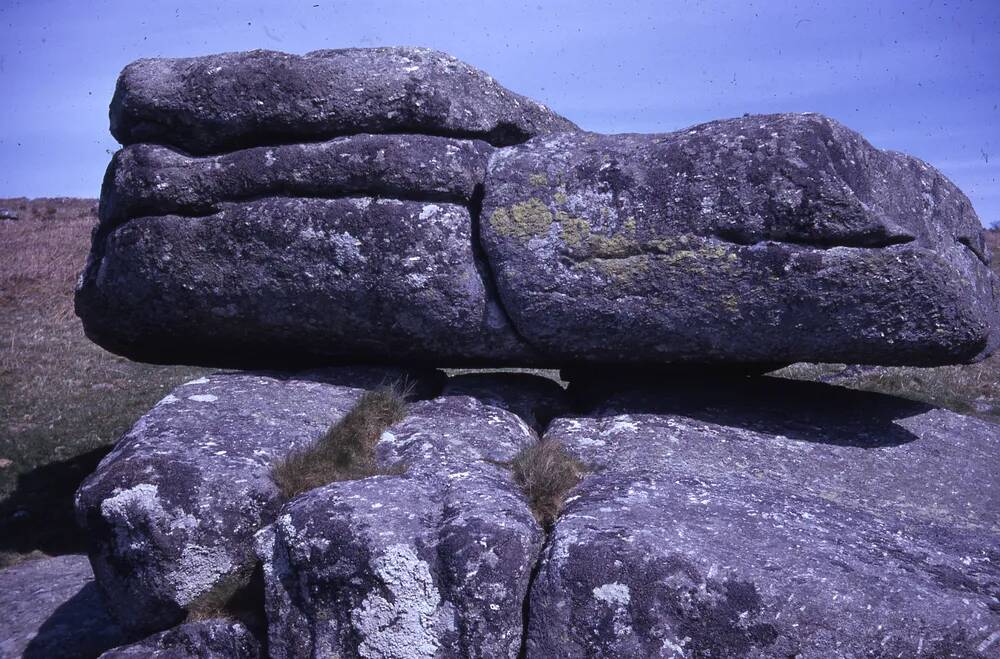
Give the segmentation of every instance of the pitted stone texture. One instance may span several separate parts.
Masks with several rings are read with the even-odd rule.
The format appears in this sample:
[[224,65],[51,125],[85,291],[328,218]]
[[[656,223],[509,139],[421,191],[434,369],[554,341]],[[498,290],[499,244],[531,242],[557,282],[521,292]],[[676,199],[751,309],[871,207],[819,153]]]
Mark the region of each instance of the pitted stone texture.
[[175,59],[143,59],[130,64],[121,72],[111,106],[111,131],[120,143],[155,142],[180,147],[191,153],[209,153],[255,145],[310,141],[351,133],[413,133],[480,138],[497,145],[515,144],[540,133],[577,128],[539,103],[505,89],[490,76],[442,52],[421,48],[359,48],[315,51],[302,56],[264,50]]
[[996,653],[1000,615],[996,607],[1000,504],[995,466],[1000,455],[1000,426],[897,399],[828,386],[761,379],[741,385],[709,385],[637,390],[613,396],[589,416],[554,420],[546,437],[558,440],[593,470],[575,490],[556,525],[531,593],[528,656],[753,656],[757,657],[900,656],[990,656]]
[[102,654],[100,659],[127,659],[132,657],[154,659],[256,659],[263,656],[258,642],[247,628],[241,623],[229,620],[213,619],[183,624],[173,629],[159,633],[131,645],[120,647]]
[[80,554],[28,561],[0,571],[0,658],[43,657],[47,659],[83,659],[96,656],[105,650],[130,640],[110,615],[104,598],[94,582],[91,567],[86,557]]
[[488,170],[482,217],[483,247],[494,269],[499,295],[517,330],[540,353],[563,363],[751,362],[818,361],[931,365],[979,359],[1000,343],[1000,284],[989,270],[979,222],[967,198],[940,173],[913,157],[875,149],[856,133],[819,115],[769,115],[717,121],[666,135],[603,135],[579,132],[543,136],[493,154]]
[[325,142],[250,148],[216,156],[192,157],[165,146],[146,144],[131,145],[116,153],[109,168],[102,193],[102,222],[114,226],[129,218],[146,215],[187,214],[205,215],[217,211],[223,202],[249,200],[267,196],[338,197],[356,195],[468,203],[484,180],[486,159],[492,149],[486,142],[416,135],[361,135],[346,136]]
[[532,430],[514,414],[463,396],[451,396],[412,405],[406,419],[386,431],[378,447],[380,464],[406,464],[406,474],[334,483],[299,496],[284,507],[276,522],[258,534],[258,550],[264,563],[270,651],[273,657],[350,656],[389,658],[430,657],[517,657],[522,637],[522,606],[543,534],[502,462],[508,461],[522,448],[538,441]]
[[78,490],[76,504],[78,521],[91,539],[91,558],[99,585],[106,593],[114,614],[126,627],[147,633],[162,630],[183,620],[186,611],[216,591],[231,590],[248,580],[256,561],[253,546],[253,533],[274,519],[280,504],[278,490],[269,473],[273,464],[294,448],[311,444],[350,409],[365,390],[394,382],[408,374],[398,369],[358,367],[317,371],[292,377],[261,374],[222,374],[199,379],[177,388],[140,419]]
[[553,379],[528,373],[482,372],[478,373],[465,373],[449,377],[440,395],[470,396],[486,404],[505,409],[518,415],[537,432],[541,433],[553,417],[567,413],[570,409],[570,400],[562,386]]
[[136,218],[120,226],[98,242],[80,282],[75,305],[89,337],[106,348],[135,359],[157,362],[205,363],[224,366],[392,362],[458,366],[530,360],[530,351],[519,341],[486,284],[473,245],[473,226],[465,206],[367,198],[322,199],[269,198],[241,204],[223,204],[221,212],[205,217],[163,216]]

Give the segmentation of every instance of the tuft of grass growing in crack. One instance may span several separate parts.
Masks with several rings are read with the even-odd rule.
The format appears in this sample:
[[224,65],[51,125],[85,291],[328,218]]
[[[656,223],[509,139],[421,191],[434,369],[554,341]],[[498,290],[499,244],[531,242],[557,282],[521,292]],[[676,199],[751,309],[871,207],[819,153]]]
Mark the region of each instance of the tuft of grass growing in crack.
[[365,392],[347,414],[332,426],[315,444],[292,452],[272,468],[272,477],[286,500],[306,491],[337,481],[362,479],[370,476],[402,473],[405,468],[402,464],[380,469],[376,463],[374,449],[383,432],[390,426],[403,420],[406,414],[408,391],[399,385],[392,385]]
[[585,469],[583,464],[567,452],[560,442],[553,440],[543,440],[521,450],[509,464],[515,483],[520,487],[527,497],[534,516],[547,532],[551,529],[561,511],[568,493],[582,479]]

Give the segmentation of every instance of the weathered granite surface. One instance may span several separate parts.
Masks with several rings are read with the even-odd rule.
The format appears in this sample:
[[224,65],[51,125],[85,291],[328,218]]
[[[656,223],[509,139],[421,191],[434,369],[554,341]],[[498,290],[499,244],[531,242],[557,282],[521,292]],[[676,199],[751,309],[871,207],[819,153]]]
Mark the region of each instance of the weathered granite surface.
[[469,211],[461,205],[363,197],[334,199],[270,198],[238,204],[223,203],[219,212],[201,218],[170,215],[135,218],[112,231],[86,268],[76,299],[89,337],[107,348],[135,359],[157,362],[192,361],[234,366],[249,362],[270,365],[376,362],[442,364],[474,364],[531,361],[530,350],[519,340],[483,277],[483,265],[474,248]]
[[468,204],[484,179],[487,158],[492,149],[486,142],[421,135],[383,135],[361,134],[337,138],[329,141],[250,148],[213,156],[192,157],[165,146],[140,143],[123,148],[113,156],[102,192],[101,222],[108,228],[134,217],[169,214],[204,215],[218,211],[223,202],[247,201],[267,196],[329,197],[359,195]]
[[129,629],[148,633],[158,631],[183,621],[188,609],[196,608],[248,582],[256,562],[252,535],[274,519],[280,505],[279,492],[271,477],[271,465],[293,449],[313,443],[369,389],[406,377],[420,385],[419,376],[396,369],[353,367],[286,375],[244,373],[212,375],[180,386],[137,422],[79,489],[76,502],[78,520],[91,541],[90,554],[97,580],[117,618]]
[[716,121],[665,135],[603,135],[579,132],[544,136],[494,153],[490,161],[483,204],[482,238],[502,302],[519,334],[540,353],[563,363],[594,361],[607,363],[820,361],[930,365],[977,360],[1000,343],[1000,285],[989,269],[981,225],[966,197],[938,171],[913,157],[875,149],[858,134],[821,115],[786,114]]
[[424,48],[382,47],[314,51],[302,56],[263,50],[188,58],[139,60],[126,67],[120,75],[111,105],[111,133],[123,144],[146,142],[170,144],[192,153],[209,153],[256,145],[309,141],[352,133],[417,133],[481,139],[497,145],[515,144],[540,133],[576,129],[573,124],[534,101],[505,89],[488,75],[440,51]]
[[742,384],[636,388],[613,393],[590,415],[556,419],[547,432],[593,470],[575,490],[548,543],[531,593],[527,656],[765,656],[994,656],[1000,649],[1000,612],[996,598],[1000,584],[1000,490],[996,467],[1000,460],[1000,426],[882,395],[854,392],[824,385],[759,378]]
[[249,630],[241,623],[223,619],[210,619],[201,621],[186,623],[167,631],[156,634],[133,644],[116,648],[101,655],[100,659],[127,659],[131,657],[157,659],[256,659],[263,656],[259,643]]
[[95,657],[105,650],[129,641],[128,637],[110,615],[104,597],[94,582],[92,569],[85,555],[68,555],[28,561],[0,571],[0,657],[7,658],[23,657],[27,659],[83,659]]
[[295,498],[283,508],[275,523],[257,536],[264,566],[270,653],[275,657],[350,656],[391,658],[404,657],[517,657],[522,640],[522,606],[543,533],[507,470],[500,463],[508,461],[522,448],[537,441],[537,436],[521,419],[507,411],[466,396],[445,396],[413,405],[405,420],[387,430],[377,448],[382,465],[406,464],[406,474],[333,483]]
[[991,272],[979,222],[968,199],[938,171],[911,156],[876,149],[853,130],[815,114],[750,115],[655,135],[587,133],[448,55],[427,49],[377,48],[324,51],[300,56],[264,51],[136,62],[123,70],[112,106],[112,131],[126,146],[112,160],[102,192],[101,219],[78,287],[75,306],[89,337],[108,349],[137,360],[248,367],[384,362],[463,366],[761,365],[805,361],[929,365],[978,361],[1000,345],[1000,283]]
[[[93,539],[97,579],[123,623],[133,630],[171,627],[208,602],[217,605],[261,563],[263,590],[246,589],[243,605],[266,620],[269,656],[479,657],[672,656],[990,656],[1000,650],[999,485],[1000,426],[908,401],[826,385],[764,377],[671,381],[648,374],[629,381],[594,370],[573,372],[568,393],[523,374],[454,376],[437,396],[411,404],[404,420],[385,431],[376,447],[377,463],[395,474],[327,484],[281,504],[269,475],[270,463],[293,447],[313,440],[367,388],[399,377],[388,369],[342,369],[284,378],[258,374],[220,375],[179,388],[138,423],[79,492],[79,516]],[[552,409],[544,440],[559,442],[588,469],[546,539],[507,466],[518,451],[534,444]],[[570,412],[571,398],[592,405],[587,412]]]

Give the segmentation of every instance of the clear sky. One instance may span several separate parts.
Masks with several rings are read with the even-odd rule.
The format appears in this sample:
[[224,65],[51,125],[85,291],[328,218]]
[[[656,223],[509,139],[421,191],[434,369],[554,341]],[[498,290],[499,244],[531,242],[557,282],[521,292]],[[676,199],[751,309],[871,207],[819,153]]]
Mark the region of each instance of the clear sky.
[[298,53],[321,48],[386,45],[421,45],[442,49],[489,72],[509,88],[541,100],[585,128],[605,132],[661,132],[747,112],[818,111],[862,132],[874,145],[913,153],[944,171],[970,196],[984,224],[1000,221],[1000,0],[833,1],[829,2],[651,0],[647,2],[532,1],[504,0],[389,1],[374,0],[238,1],[0,0],[0,76],[4,98],[0,110],[0,196],[97,196],[104,168],[116,145],[108,132],[107,106],[120,68],[139,57],[184,56],[261,47]]

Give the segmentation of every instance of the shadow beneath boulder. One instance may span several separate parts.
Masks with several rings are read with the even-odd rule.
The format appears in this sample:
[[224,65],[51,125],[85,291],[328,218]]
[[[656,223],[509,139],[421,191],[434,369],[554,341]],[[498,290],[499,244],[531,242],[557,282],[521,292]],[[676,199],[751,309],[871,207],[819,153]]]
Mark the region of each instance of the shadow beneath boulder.
[[97,464],[113,447],[108,444],[69,459],[40,466],[18,476],[15,490],[0,503],[0,553],[27,553],[38,550],[51,555],[85,552],[85,539],[75,520],[73,501],[75,493],[81,482],[96,469]]
[[914,441],[918,437],[896,422],[935,409],[925,404],[883,394],[857,391],[822,383],[788,380],[775,377],[763,376],[717,380],[664,381],[643,377],[630,380],[621,376],[610,379],[597,377],[571,381],[570,390],[588,416],[659,414],[686,417],[707,423],[803,441],[864,448],[895,446]]
[[72,597],[56,609],[40,627],[36,636],[29,643],[22,654],[23,659],[42,659],[95,657],[112,648],[137,640],[127,635],[110,616],[102,594],[94,581],[85,585]]

